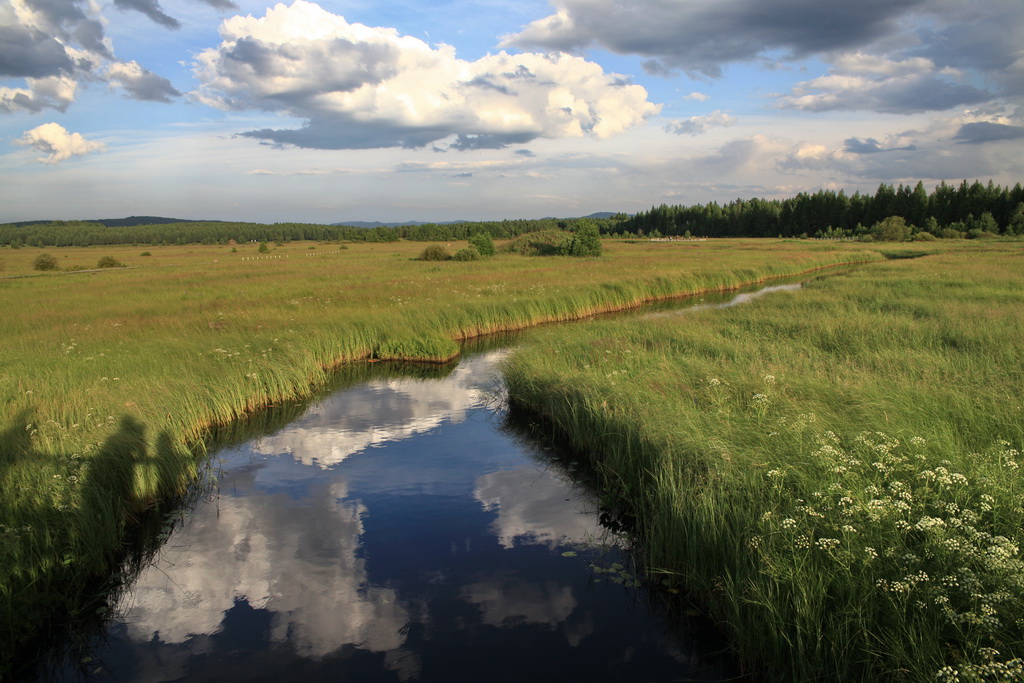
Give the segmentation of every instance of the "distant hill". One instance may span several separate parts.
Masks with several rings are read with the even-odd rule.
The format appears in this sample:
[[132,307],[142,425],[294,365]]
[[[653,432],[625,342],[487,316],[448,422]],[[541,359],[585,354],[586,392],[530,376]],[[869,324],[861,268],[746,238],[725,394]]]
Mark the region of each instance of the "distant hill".
[[[212,220],[202,219],[198,220],[194,219],[184,219],[164,217],[146,216],[131,216],[124,218],[90,219],[81,222],[98,223],[108,227],[126,227],[138,225],[147,225],[181,223],[206,222],[223,222]],[[48,220],[41,220],[23,221],[8,223],[8,225],[21,226],[47,224],[54,222],[53,218]]]

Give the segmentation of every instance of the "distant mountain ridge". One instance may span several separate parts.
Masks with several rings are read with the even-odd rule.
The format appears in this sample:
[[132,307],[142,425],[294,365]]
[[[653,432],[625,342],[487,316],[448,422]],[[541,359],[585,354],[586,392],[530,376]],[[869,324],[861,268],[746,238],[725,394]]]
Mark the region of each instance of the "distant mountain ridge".
[[[129,227],[139,225],[150,225],[184,223],[218,223],[226,221],[209,219],[185,219],[168,217],[148,216],[131,216],[123,218],[86,219],[68,219],[74,222],[98,223],[108,227]],[[461,220],[452,220],[448,221],[415,221],[393,222],[369,221],[345,221],[328,224],[335,226],[346,226],[370,229],[380,227],[400,227],[424,225],[448,225],[465,223],[474,221]],[[5,223],[5,225],[22,226],[46,224],[56,222],[52,219],[46,219]],[[580,218],[602,219],[609,218],[619,214],[615,212],[596,212]],[[484,223],[493,221],[475,221]]]
[[[74,222],[99,223],[107,227],[127,227],[139,225],[148,225],[182,223],[209,222],[224,222],[210,219],[186,219],[150,216],[130,216],[123,218],[91,219],[69,219]],[[54,218],[45,220],[36,220],[7,223],[7,225],[22,226],[54,223]]]

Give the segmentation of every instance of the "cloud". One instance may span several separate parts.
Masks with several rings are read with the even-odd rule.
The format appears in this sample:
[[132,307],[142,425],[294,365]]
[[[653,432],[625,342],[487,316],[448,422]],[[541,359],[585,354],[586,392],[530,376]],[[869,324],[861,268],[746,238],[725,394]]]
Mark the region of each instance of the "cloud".
[[25,111],[37,113],[46,108],[51,108],[64,112],[74,100],[77,89],[77,82],[68,76],[53,76],[44,78],[26,78],[27,88],[0,88],[0,112],[9,113],[17,111]]
[[171,102],[173,98],[180,96],[180,92],[171,85],[170,81],[151,72],[141,67],[138,63],[133,61],[113,63],[107,70],[108,81],[111,85],[123,87],[130,98],[141,100]]
[[119,9],[124,11],[135,10],[145,15],[155,22],[169,29],[178,29],[182,26],[179,21],[163,12],[158,0],[114,0],[114,5]]
[[428,382],[411,379],[397,379],[368,382],[359,389],[338,393],[310,407],[303,417],[272,435],[264,437],[253,449],[267,455],[287,453],[303,464],[329,468],[368,448],[402,440],[431,431],[445,422],[461,423],[472,410],[484,405],[493,388],[481,368],[494,367],[503,352],[493,352],[462,361],[444,381]]
[[[783,105],[807,110],[864,109],[888,113],[941,110],[1000,97],[1021,100],[1024,89],[1024,57],[1020,50],[1024,20],[1024,4],[1017,0],[992,0],[980,3],[965,3],[948,0],[864,0],[854,3],[821,2],[817,0],[691,0],[667,3],[661,0],[552,0],[556,13],[525,26],[519,33],[505,37],[502,46],[578,51],[594,45],[619,53],[643,56],[647,73],[668,75],[679,69],[694,78],[719,78],[728,64],[759,61],[767,65],[815,56],[833,64],[830,75],[802,83],[803,92],[784,98]],[[866,99],[857,97],[866,88]]]
[[843,151],[852,154],[874,154],[882,152],[897,150],[904,151],[910,151],[916,149],[915,145],[910,144],[902,146],[888,145],[880,142],[874,138],[867,138],[862,140],[856,137],[852,137],[844,140]]
[[73,62],[62,44],[54,38],[34,28],[15,26],[0,26],[0,74],[7,76],[40,78],[65,73],[73,69]]
[[520,33],[504,37],[503,46],[532,47],[568,51],[578,50],[596,44],[621,54],[635,54],[651,58],[651,69],[681,69],[692,75],[719,78],[724,64],[754,60],[780,50],[788,59],[837,50],[846,50],[871,43],[879,37],[897,32],[901,21],[908,13],[927,4],[925,0],[865,0],[855,3],[824,3],[817,0],[690,0],[686,2],[664,2],[657,0],[553,0],[557,13],[527,25]]
[[710,96],[706,94],[695,91],[683,97],[684,100],[704,101],[708,100]]
[[695,136],[703,134],[715,127],[728,127],[735,123],[734,117],[718,109],[706,115],[700,116],[694,116],[684,120],[671,122],[663,127],[665,131],[678,135],[690,135]]
[[56,164],[74,156],[81,156],[104,149],[105,145],[99,142],[88,141],[80,133],[70,133],[59,124],[53,122],[47,123],[25,132],[21,138],[15,141],[15,144],[35,149],[47,155],[36,160],[42,163],[51,164]]
[[[22,87],[0,87],[0,112],[9,113],[19,111],[38,112],[48,108],[64,111],[73,103],[80,83],[99,80],[124,89],[126,96],[134,99],[167,102],[181,94],[167,80],[149,71],[135,62],[118,60],[105,33],[106,19],[102,16],[99,4],[89,0],[0,0],[0,78],[23,78]],[[138,10],[167,28],[178,28],[179,22],[163,12],[157,0],[115,0],[115,6],[123,10]],[[199,0],[220,9],[235,8],[234,4],[228,0]]]
[[955,83],[930,60],[922,58],[892,60],[877,56],[857,53],[839,56],[828,75],[798,83],[790,95],[779,98],[779,107],[810,111],[859,110],[904,114],[929,111],[940,111],[963,105],[980,103],[993,99],[993,94],[969,85]]
[[997,141],[1016,140],[1024,138],[1024,127],[991,122],[976,122],[963,124],[955,136],[956,141],[966,144],[978,144]]
[[494,149],[544,138],[589,136],[608,137],[632,127],[661,109],[648,101],[646,90],[581,58],[558,54],[493,54],[472,62],[458,59],[450,45],[431,47],[416,38],[400,36],[396,30],[352,24],[310,2],[297,0],[291,6],[277,5],[260,18],[237,16],[222,22],[222,44],[197,55],[194,71],[201,85],[194,95],[201,102],[224,109],[273,111],[305,120],[301,128],[252,130],[241,135],[273,143],[320,149],[416,148],[449,138],[451,149]]

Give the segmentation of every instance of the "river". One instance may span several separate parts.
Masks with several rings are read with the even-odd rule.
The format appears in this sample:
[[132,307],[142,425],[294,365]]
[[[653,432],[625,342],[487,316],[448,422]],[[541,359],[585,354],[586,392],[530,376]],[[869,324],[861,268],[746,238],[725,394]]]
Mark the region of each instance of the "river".
[[[359,367],[360,379],[304,406],[288,423],[216,452],[206,486],[168,529],[166,542],[114,604],[103,633],[92,637],[86,649],[49,665],[43,680],[187,681],[381,681],[454,683],[460,681],[718,681],[737,676],[733,662],[719,653],[724,644],[699,617],[668,617],[631,572],[627,542],[599,524],[600,511],[589,493],[574,483],[572,455],[523,435],[508,419],[498,367],[510,344],[506,341],[468,350],[453,367],[411,370],[412,378],[396,366]],[[749,299],[749,293],[722,299],[719,306]]]

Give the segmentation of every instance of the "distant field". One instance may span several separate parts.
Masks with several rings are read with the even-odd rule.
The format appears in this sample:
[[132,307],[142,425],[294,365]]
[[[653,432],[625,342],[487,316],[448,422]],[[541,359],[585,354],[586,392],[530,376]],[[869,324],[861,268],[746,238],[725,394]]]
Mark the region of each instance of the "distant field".
[[[79,608],[86,577],[107,570],[125,528],[139,511],[184,488],[194,478],[209,428],[284,399],[304,396],[328,378],[332,366],[361,359],[447,360],[458,352],[457,339],[628,307],[646,300],[730,287],[840,263],[882,259],[869,245],[746,240],[685,243],[608,242],[602,258],[529,257],[507,254],[475,262],[420,262],[412,259],[424,249],[423,243],[349,244],[287,243],[260,254],[257,245],[0,249],[0,332],[4,341],[0,351],[0,533],[0,642],[10,643],[52,618],[65,618]],[[31,265],[43,251],[55,257],[61,270],[39,273]],[[128,267],[94,272],[67,272],[67,268],[91,269],[107,255]]]
[[978,242],[910,259],[888,260],[740,307],[674,316],[593,321],[535,333],[505,368],[510,397],[568,437],[593,465],[605,502],[634,521],[650,582],[693,591],[726,628],[747,665],[773,680],[1018,681],[1024,679],[1024,318],[1024,242]]

